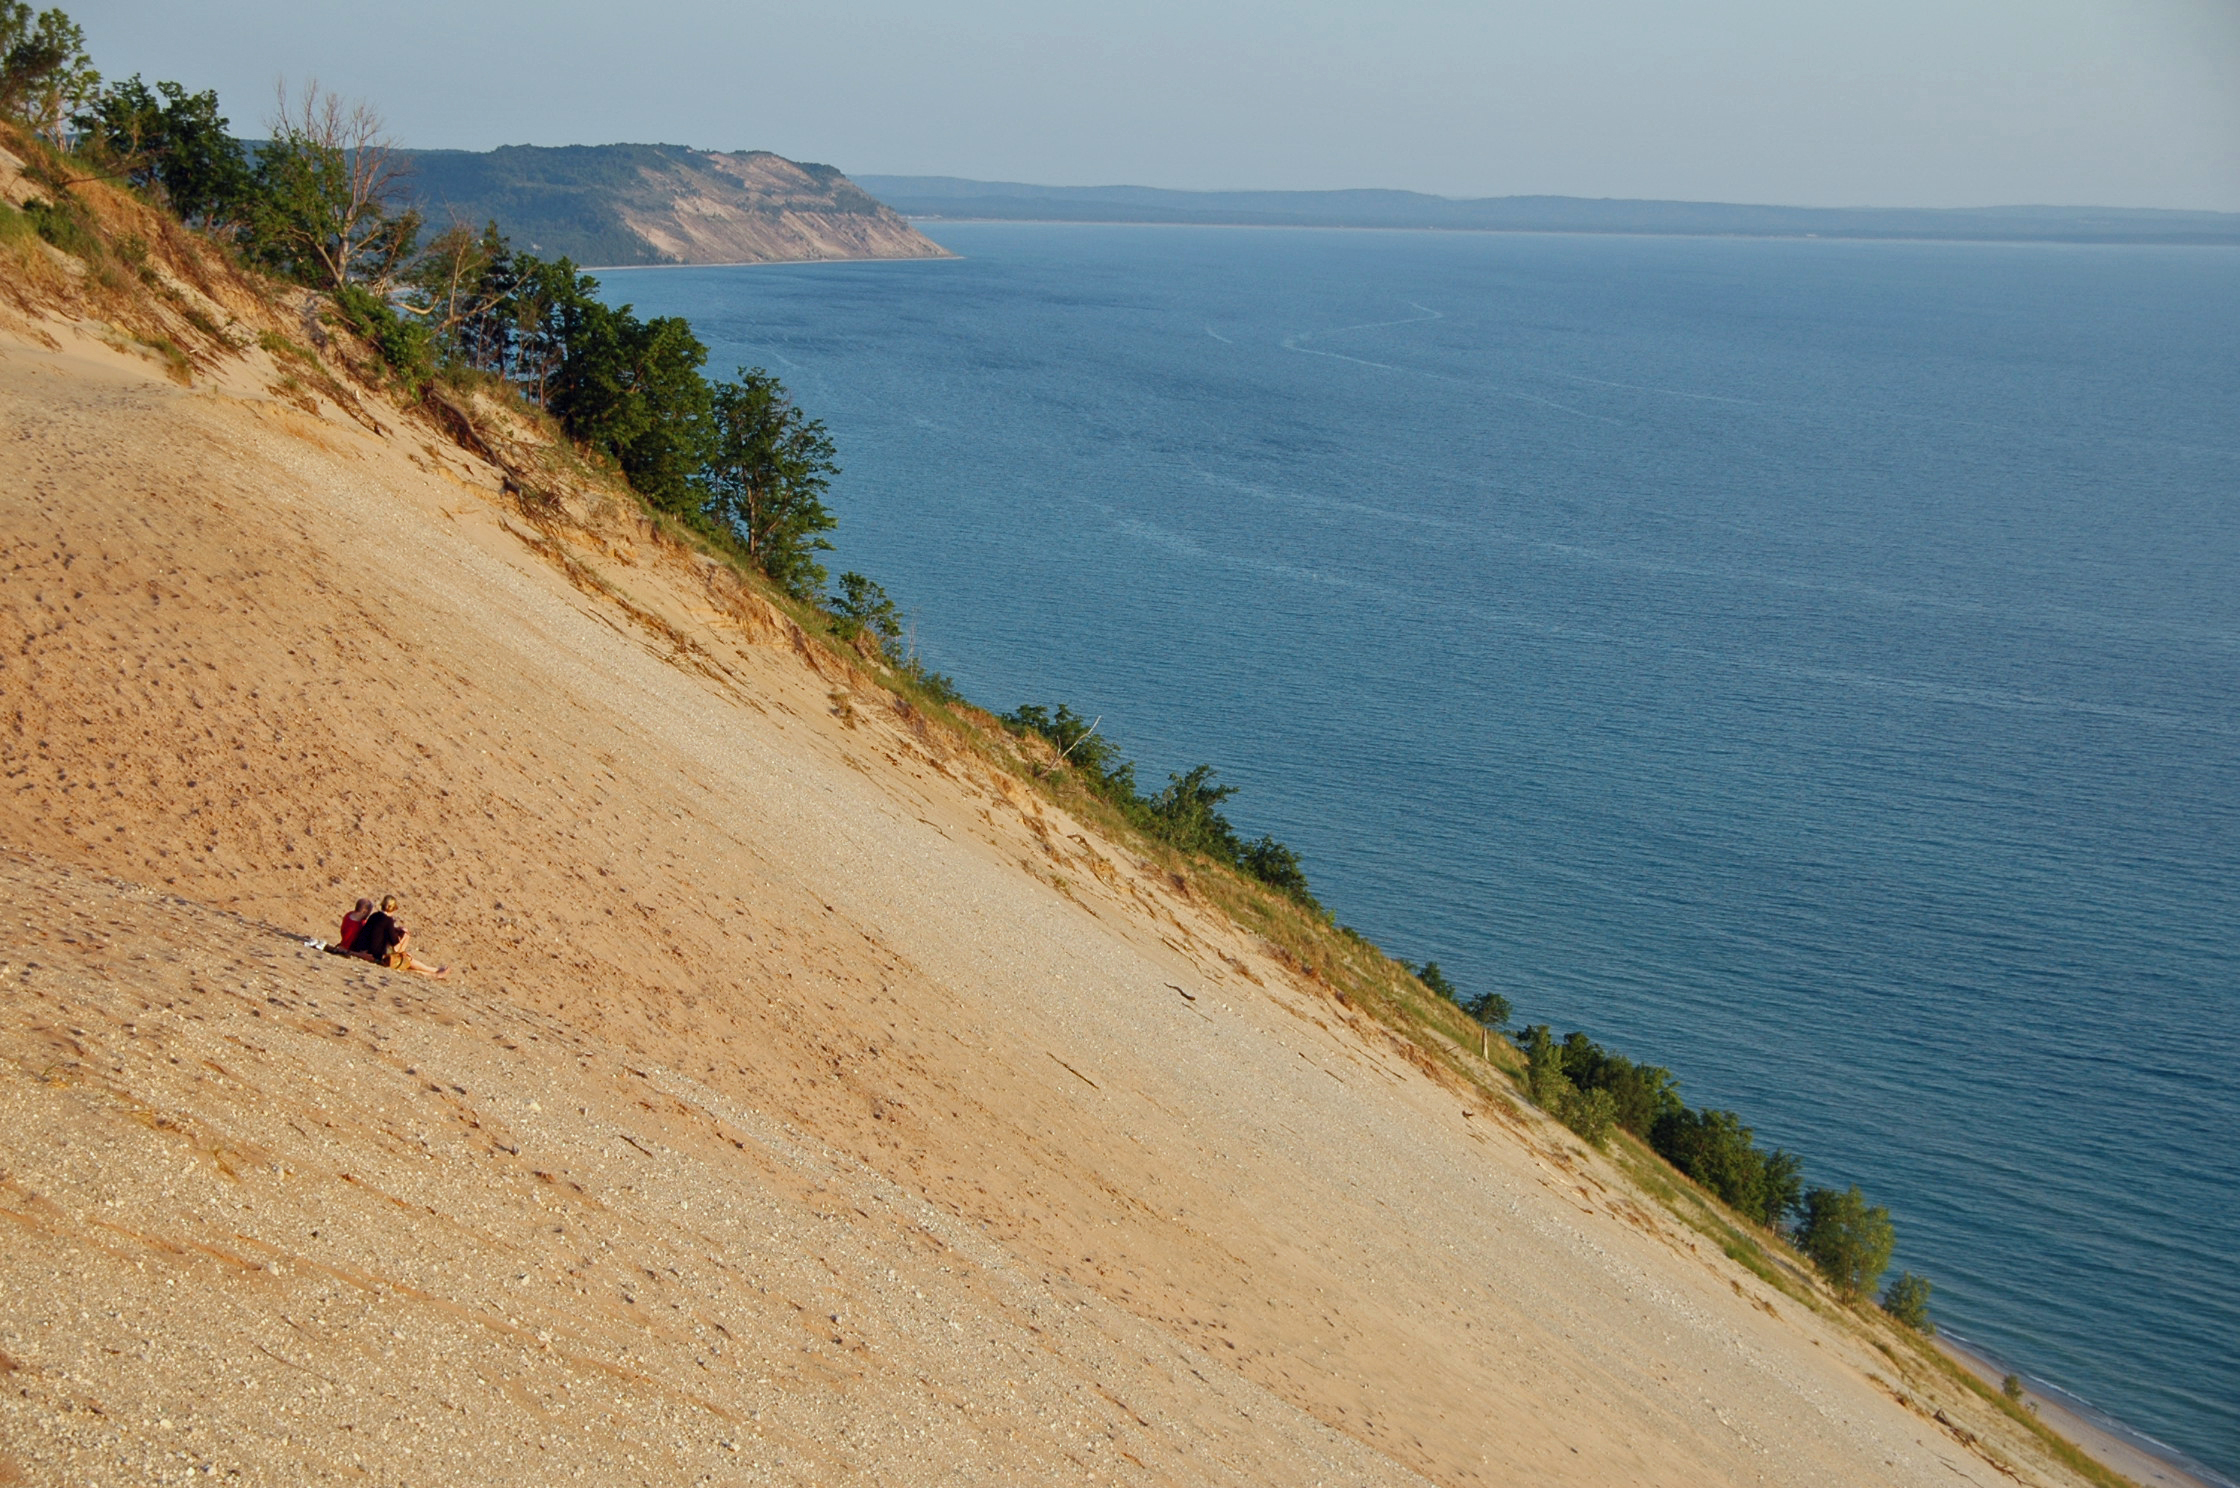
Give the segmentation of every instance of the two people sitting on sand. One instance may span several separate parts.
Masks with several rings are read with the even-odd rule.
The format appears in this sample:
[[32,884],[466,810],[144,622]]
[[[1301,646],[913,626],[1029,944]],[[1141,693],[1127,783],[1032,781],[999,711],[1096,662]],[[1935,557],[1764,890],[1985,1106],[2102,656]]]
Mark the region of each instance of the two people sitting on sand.
[[385,896],[377,911],[371,900],[361,898],[342,922],[339,941],[325,947],[330,953],[358,957],[387,967],[441,979],[450,978],[450,966],[430,966],[409,953],[410,934],[395,917],[401,905],[394,894]]

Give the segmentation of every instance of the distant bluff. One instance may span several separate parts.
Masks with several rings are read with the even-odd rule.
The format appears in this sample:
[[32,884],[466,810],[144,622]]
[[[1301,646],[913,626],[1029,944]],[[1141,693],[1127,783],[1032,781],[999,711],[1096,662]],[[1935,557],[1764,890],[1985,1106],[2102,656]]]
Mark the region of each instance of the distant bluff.
[[406,153],[412,171],[403,190],[435,226],[493,221],[516,243],[546,258],[566,256],[585,266],[750,263],[808,260],[940,258],[950,255],[832,166],[794,162],[764,151],[715,152],[659,143],[556,147],[510,146],[486,152],[427,150]]

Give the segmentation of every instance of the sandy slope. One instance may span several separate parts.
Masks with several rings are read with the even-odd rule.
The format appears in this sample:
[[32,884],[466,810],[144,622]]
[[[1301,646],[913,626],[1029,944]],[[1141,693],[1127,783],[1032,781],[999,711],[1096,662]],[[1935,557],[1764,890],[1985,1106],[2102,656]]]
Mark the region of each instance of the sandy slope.
[[[496,473],[391,409],[272,394],[282,370],[256,351],[181,386],[94,335],[53,324],[0,339],[0,1440],[0,1482],[122,1483],[206,1473],[260,1482],[945,1482],[1822,1484],[2068,1482],[2011,1429],[1739,1269],[1538,1117],[1464,1097],[1150,867],[1070,821],[797,641],[780,615],[617,515],[538,525],[499,493]],[[425,951],[463,968],[447,987],[306,951],[354,895],[396,889]]]
[[944,258],[950,254],[832,166],[797,163],[766,151],[716,152],[671,145],[616,144],[600,146],[509,146],[486,152],[400,151],[409,172],[399,188],[433,224],[494,222],[509,239],[548,260],[566,255],[582,266],[729,264],[853,259]]
[[798,164],[767,152],[694,152],[690,174],[681,167],[660,175],[648,170],[642,188],[618,203],[619,217],[665,261],[687,265],[845,259],[935,258],[951,256],[896,213],[868,196],[843,176],[820,179]]

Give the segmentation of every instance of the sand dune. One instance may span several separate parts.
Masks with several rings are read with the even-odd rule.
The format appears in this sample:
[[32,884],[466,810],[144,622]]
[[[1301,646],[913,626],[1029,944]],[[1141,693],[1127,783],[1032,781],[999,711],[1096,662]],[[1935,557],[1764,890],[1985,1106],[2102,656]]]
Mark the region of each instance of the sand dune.
[[[813,644],[726,571],[663,540],[620,501],[531,509],[428,422],[264,350],[202,354],[190,386],[90,321],[28,311],[0,332],[0,1279],[0,1481],[526,1483],[1974,1484],[2076,1482],[2026,1433],[1876,1329],[1767,1285],[1537,1113],[1467,1088],[1178,884]],[[421,952],[461,968],[442,985],[309,950],[358,893],[401,892]]]

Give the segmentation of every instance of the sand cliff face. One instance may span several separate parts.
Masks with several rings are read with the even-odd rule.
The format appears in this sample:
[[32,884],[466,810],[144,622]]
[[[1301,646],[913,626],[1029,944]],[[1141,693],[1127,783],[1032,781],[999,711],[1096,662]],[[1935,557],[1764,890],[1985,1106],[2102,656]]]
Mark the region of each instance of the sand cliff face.
[[475,226],[492,219],[518,246],[548,258],[567,255],[581,265],[720,264],[846,259],[941,258],[949,254],[832,166],[798,163],[766,151],[711,152],[664,144],[507,148],[486,152],[426,151],[411,154],[404,189],[433,223]]
[[[236,280],[174,278],[204,326],[183,384],[58,267],[0,315],[0,1425],[0,1481],[111,1483],[199,1472],[246,1482],[546,1483],[1927,1484],[2073,1481],[2019,1432],[1866,1330],[1764,1284],[1536,1113],[1466,1091],[1176,883],[813,645],[770,605],[589,488],[527,507],[437,428],[273,340],[318,329],[248,302]],[[309,950],[357,894],[400,891],[420,950],[461,970],[442,985]]]
[[766,151],[701,155],[706,181],[685,177],[669,189],[650,173],[646,196],[619,206],[623,219],[667,262],[704,264],[793,260],[941,257],[949,256],[898,215],[869,198],[835,170],[821,174]]

